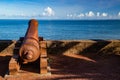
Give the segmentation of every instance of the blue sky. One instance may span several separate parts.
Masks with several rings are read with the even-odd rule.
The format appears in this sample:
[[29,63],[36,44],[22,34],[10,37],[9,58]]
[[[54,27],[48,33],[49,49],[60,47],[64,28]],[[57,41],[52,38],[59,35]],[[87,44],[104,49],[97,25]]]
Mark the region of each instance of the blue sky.
[[120,19],[120,0],[0,0],[0,19],[28,19],[32,18],[43,19]]

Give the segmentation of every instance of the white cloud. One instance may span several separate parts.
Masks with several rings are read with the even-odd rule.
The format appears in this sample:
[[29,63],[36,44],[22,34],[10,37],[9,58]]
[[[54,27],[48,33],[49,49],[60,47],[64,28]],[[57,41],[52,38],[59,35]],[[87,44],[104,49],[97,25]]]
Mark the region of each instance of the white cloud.
[[108,13],[103,13],[100,15],[104,17],[108,16]]
[[67,17],[69,17],[69,14],[67,14]]
[[14,16],[26,17],[27,17],[27,15],[23,13],[19,14],[15,14]]
[[79,17],[83,17],[86,16],[82,13],[81,13],[77,16]]
[[9,17],[29,17],[27,15],[23,13],[18,13],[20,14],[2,14],[2,16]]
[[100,12],[97,12],[97,17],[101,16],[100,15]]
[[45,8],[43,14],[41,15],[46,16],[54,16],[55,14],[54,10],[50,7],[46,7],[48,8]]
[[[79,19],[118,19],[120,16],[120,12],[117,13],[119,14],[114,15],[116,14],[110,14],[106,12],[100,12],[88,11],[89,12],[82,13],[76,14],[78,13],[69,14],[65,15],[71,19],[76,19],[74,18]],[[118,16],[118,17],[117,18],[117,16]]]
[[91,17],[95,16],[94,12],[93,11],[89,11],[89,12],[85,14],[86,16]]
[[120,12],[119,11],[118,16],[120,16]]
[[67,17],[73,17],[73,15],[71,14],[67,14]]

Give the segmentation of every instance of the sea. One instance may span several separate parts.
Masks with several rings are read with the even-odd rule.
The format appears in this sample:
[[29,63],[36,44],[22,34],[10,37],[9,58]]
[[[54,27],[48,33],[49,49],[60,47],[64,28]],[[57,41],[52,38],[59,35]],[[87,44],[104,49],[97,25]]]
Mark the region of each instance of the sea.
[[[120,20],[38,20],[39,24],[38,28],[39,34],[39,36],[43,37],[46,40],[86,40],[90,39],[103,40],[116,39],[120,39]],[[1,19],[0,22],[0,40],[17,40],[21,37],[24,37],[28,27],[28,24],[29,20],[15,19]]]

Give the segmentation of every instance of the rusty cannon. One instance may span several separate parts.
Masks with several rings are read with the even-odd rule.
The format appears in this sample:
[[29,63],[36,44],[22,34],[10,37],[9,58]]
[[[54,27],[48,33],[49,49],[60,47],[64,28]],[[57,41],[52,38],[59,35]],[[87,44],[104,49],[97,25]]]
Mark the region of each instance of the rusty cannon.
[[25,37],[23,41],[21,48],[20,46],[19,54],[21,59],[22,59],[23,63],[33,62],[39,58],[40,52],[39,42],[38,31],[38,22],[35,20],[33,19],[29,21],[29,26],[25,35]]
[[[15,56],[14,54],[9,63],[9,74],[12,75],[18,73],[20,69],[21,66],[22,68],[22,64],[25,65],[31,63],[35,63],[35,65],[38,65],[39,69],[37,70],[41,70],[38,72],[41,74],[46,74],[48,70],[47,69],[47,58],[46,45],[46,41],[42,39],[44,38],[40,37],[39,38],[38,31],[38,21],[34,19],[31,19],[28,24],[28,28],[26,33],[25,36],[26,37],[21,37],[19,41],[17,42],[21,43],[20,48],[19,48],[17,56],[18,56],[17,58],[15,53]],[[36,69],[36,68],[37,67],[33,68]],[[34,65],[29,65],[32,66]],[[39,62],[39,66],[38,64]],[[33,69],[32,67],[31,69]]]

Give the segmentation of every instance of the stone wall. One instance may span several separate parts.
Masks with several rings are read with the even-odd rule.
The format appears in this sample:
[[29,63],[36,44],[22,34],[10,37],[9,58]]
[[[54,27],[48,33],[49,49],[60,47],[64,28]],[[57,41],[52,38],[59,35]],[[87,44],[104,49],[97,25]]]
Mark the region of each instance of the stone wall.
[[119,55],[120,53],[120,40],[64,40],[62,41],[47,41],[47,45],[48,49],[47,49],[49,54],[78,54],[91,53],[95,53],[105,55],[110,54],[114,54]]
[[[120,40],[60,40],[54,41],[52,40],[50,41],[51,40],[47,41],[47,50],[48,54],[77,54],[90,53],[105,54],[105,55],[108,54],[113,54],[120,55]],[[19,44],[17,41],[11,40],[0,40],[0,53],[2,54],[6,53],[4,54],[12,54],[14,50],[15,46]]]

